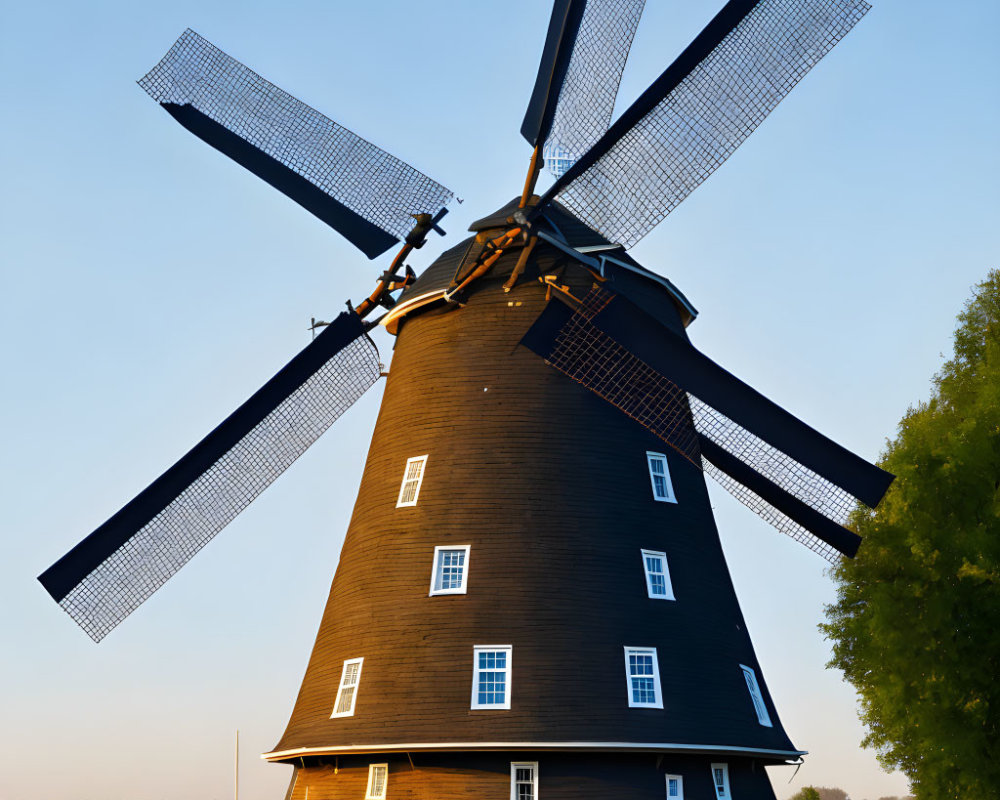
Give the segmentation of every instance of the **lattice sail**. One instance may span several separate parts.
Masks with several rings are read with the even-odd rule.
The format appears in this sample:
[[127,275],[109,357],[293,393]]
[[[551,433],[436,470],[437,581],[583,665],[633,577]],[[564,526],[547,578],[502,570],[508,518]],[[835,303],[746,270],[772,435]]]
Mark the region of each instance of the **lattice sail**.
[[555,177],[559,177],[596,143],[609,127],[622,75],[646,0],[587,0],[572,52],[561,87],[550,129],[542,150],[546,167]]
[[697,39],[621,117],[585,156],[546,193],[543,201],[556,198],[609,240],[632,247],[725,161],[805,75],[852,29],[871,7],[865,0],[732,0]]
[[411,215],[424,212],[435,216],[455,195],[450,190],[272,84],[188,28],[155,67],[139,81],[140,86],[191,131],[274,186],[342,233],[372,258],[405,237],[414,224]]
[[[844,528],[859,499],[842,485],[801,462],[669,378],[600,326],[599,319],[617,296],[600,288],[593,290],[575,312],[556,302],[550,304],[522,342],[555,368],[585,386],[651,431],[693,464],[704,470],[729,492],[782,532],[833,562],[841,553],[853,554],[860,539]],[[887,487],[892,477],[855,457],[859,471],[869,468],[858,484]],[[831,465],[830,474],[838,474],[834,455],[821,454],[818,462]],[[829,442],[830,450],[842,449],[812,430],[816,443]],[[869,491],[861,491],[867,501],[877,503]],[[648,348],[656,349],[662,342],[653,342]],[[873,490],[880,498],[884,487]]]
[[378,380],[381,371],[377,350],[354,313],[345,312],[255,395],[148,488],[38,578],[49,592],[94,641],[100,640],[168,580],[291,465],[349,407]]

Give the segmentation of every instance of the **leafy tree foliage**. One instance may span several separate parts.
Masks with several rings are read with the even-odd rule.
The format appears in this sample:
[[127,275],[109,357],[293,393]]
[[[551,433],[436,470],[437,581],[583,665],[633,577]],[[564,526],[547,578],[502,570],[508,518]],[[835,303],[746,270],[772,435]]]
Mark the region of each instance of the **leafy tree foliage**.
[[802,789],[790,798],[790,800],[821,800],[820,795],[816,788],[809,786]]
[[858,512],[854,521],[864,540],[856,560],[845,559],[832,571],[838,584],[838,602],[826,608],[827,624],[820,626],[833,645],[831,665],[841,669],[860,694],[862,720],[868,729],[864,744],[876,748],[883,766],[900,769],[909,777],[916,800],[1000,798],[1000,592],[1000,271],[994,270],[977,288],[958,319],[953,356],[934,379],[934,396],[906,413],[880,464],[898,476],[877,512]]

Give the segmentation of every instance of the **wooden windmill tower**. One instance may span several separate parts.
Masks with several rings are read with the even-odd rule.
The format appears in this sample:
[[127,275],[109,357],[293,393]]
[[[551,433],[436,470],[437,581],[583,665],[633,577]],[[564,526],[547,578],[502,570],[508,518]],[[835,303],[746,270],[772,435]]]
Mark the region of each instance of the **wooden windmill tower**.
[[[365,333],[378,323],[398,338],[353,517],[311,659],[286,731],[267,759],[296,765],[292,798],[719,798],[774,798],[763,766],[796,761],[801,755],[781,727],[740,611],[713,520],[703,475],[708,473],[772,524],[828,558],[855,554],[859,538],[842,525],[857,501],[876,506],[892,477],[851,454],[776,406],[693,348],[685,332],[696,311],[672,283],[635,262],[626,252],[734,151],[795,84],[869,10],[864,0],[732,0],[632,107],[610,124],[618,84],[643,5],[642,0],[557,0],[522,133],[535,150],[522,195],[472,226],[474,236],[452,247],[417,277],[405,261],[440,220],[452,192],[304,105],[188,30],[140,84],[179,121],[338,230],[371,258],[404,244],[368,299],[342,314],[265,386],[153,484],[39,578],[52,595],[95,640],[100,640],[244,508],[381,375],[378,353]],[[545,160],[558,178],[540,198],[532,191]]]

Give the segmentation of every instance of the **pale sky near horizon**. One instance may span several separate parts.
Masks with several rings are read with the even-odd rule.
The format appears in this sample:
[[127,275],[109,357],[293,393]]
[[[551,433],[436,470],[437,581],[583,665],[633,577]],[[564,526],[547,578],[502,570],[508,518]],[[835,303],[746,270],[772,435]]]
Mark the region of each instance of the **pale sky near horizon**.
[[[278,741],[299,686],[347,526],[381,392],[378,385],[247,511],[137,612],[96,647],[49,599],[34,577],[171,464],[307,343],[310,316],[328,318],[367,293],[389,257],[371,264],[324,225],[182,129],[134,84],[189,26],[288,91],[455,190],[464,200],[444,222],[449,234],[410,260],[419,270],[468,226],[519,192],[530,151],[518,133],[551,7],[548,0],[410,3],[403,0],[248,2],[176,0],[165,4],[0,1],[0,248],[5,438],[0,466],[3,506],[0,798],[98,800],[232,797],[233,731],[241,729],[241,798],[281,798],[291,771],[256,758]],[[702,313],[689,332],[700,348],[776,401],[860,455],[874,460],[908,406],[926,397],[962,304],[999,256],[1000,6],[985,0],[876,0],[874,9],[722,167],[631,253],[676,283]],[[842,787],[856,800],[906,794],[904,777],[883,773],[861,741],[854,691],[825,665],[830,649],[816,628],[835,593],[822,561],[713,488],[717,519],[745,616],[782,722],[796,746],[811,752],[800,771],[770,771],[779,800],[810,784]],[[722,4],[722,0],[648,0],[618,105],[632,101]],[[377,338],[384,360],[391,358],[391,339]]]

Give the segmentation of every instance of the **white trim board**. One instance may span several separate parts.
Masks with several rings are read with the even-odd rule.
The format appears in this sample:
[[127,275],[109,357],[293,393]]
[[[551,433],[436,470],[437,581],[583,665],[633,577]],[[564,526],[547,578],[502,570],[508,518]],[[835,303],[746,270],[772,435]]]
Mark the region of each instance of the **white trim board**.
[[346,753],[383,752],[484,750],[502,751],[525,750],[617,750],[643,752],[672,752],[718,754],[749,754],[786,759],[795,759],[808,754],[808,751],[790,751],[711,744],[658,743],[642,742],[558,741],[541,742],[536,741],[512,741],[508,742],[473,742],[403,743],[294,748],[287,750],[264,753],[260,757],[271,762],[311,755],[334,755]]

